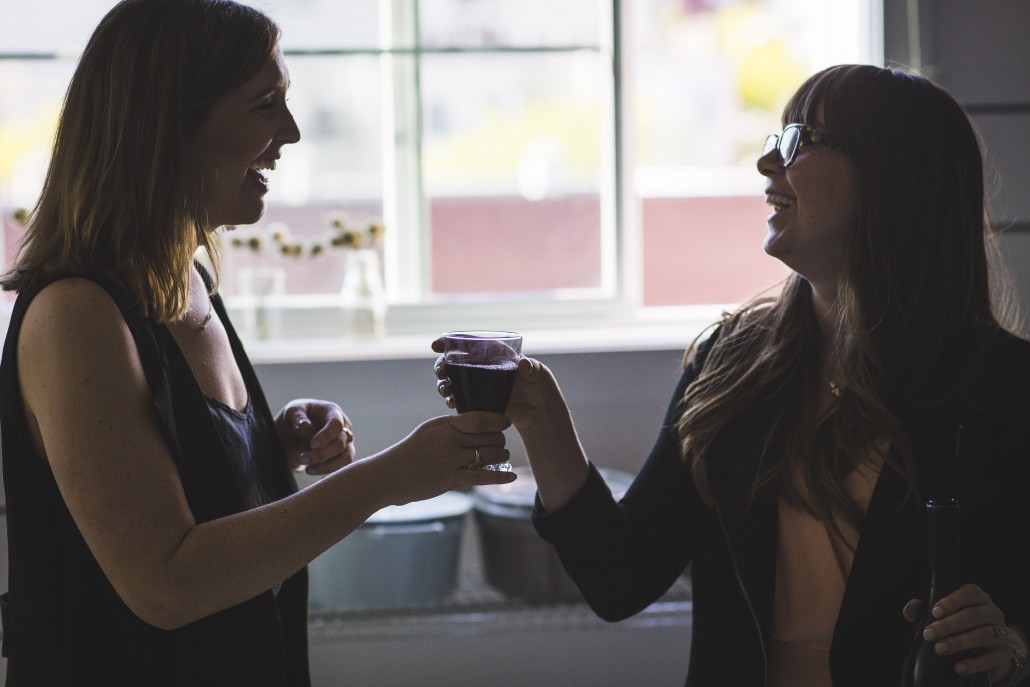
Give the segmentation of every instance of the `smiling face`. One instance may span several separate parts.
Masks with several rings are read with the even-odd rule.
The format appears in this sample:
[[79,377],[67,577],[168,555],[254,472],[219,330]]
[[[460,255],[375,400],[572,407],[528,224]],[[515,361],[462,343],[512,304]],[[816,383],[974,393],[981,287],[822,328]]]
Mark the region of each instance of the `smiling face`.
[[204,229],[210,231],[224,225],[251,224],[259,220],[265,209],[264,195],[268,192],[268,180],[263,170],[273,169],[284,145],[299,141],[300,134],[292,115],[286,105],[286,93],[289,83],[289,76],[281,52],[277,50],[274,59],[244,84],[217,100],[187,143],[186,168],[199,177],[202,184],[199,203],[202,218],[206,218]]
[[[854,167],[845,152],[825,146],[809,144],[799,149],[792,164],[785,168],[778,164],[776,150],[758,159],[758,170],[766,179],[766,198],[773,211],[767,218],[768,231],[764,245],[765,251],[808,280],[816,288],[833,289],[844,262],[845,245],[856,221],[857,187]],[[816,130],[825,131],[820,120],[813,125]]]

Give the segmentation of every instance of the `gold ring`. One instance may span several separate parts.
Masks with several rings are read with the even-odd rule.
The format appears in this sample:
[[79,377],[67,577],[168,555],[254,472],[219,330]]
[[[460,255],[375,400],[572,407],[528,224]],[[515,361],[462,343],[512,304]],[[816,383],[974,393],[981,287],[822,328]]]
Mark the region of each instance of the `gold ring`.
[[475,460],[471,463],[465,467],[469,470],[478,470],[482,468],[483,464],[480,454],[479,449],[475,447],[474,451],[475,455]]
[[352,430],[348,427],[344,426],[341,431],[348,436],[351,441],[353,441],[355,437],[355,436]]

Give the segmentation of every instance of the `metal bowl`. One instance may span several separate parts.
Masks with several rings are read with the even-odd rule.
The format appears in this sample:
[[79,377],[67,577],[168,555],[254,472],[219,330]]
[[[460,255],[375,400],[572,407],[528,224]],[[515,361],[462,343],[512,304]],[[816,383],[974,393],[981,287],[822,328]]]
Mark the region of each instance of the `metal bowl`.
[[[536,483],[529,466],[519,466],[513,470],[519,477],[514,483],[502,485],[478,486],[473,489],[473,512],[479,536],[484,576],[490,586],[509,596],[537,604],[582,601],[582,595],[564,568],[554,548],[538,536],[530,520],[536,493]],[[630,474],[616,470],[600,469],[600,473],[617,499],[622,497],[634,477]]]
[[309,608],[322,611],[369,610],[425,605],[444,601],[457,587],[459,555],[466,514],[471,509],[471,497],[459,492],[448,492],[435,498],[380,510],[347,537],[326,551],[309,565]]

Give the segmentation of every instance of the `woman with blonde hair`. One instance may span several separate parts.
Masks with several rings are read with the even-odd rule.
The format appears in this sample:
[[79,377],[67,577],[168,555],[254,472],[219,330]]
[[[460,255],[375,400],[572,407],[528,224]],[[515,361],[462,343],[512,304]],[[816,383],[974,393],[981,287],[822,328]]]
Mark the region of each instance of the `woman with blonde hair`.
[[[466,470],[468,463],[505,461],[503,416],[479,413],[430,419],[389,449],[357,461],[351,422],[336,403],[295,399],[273,416],[215,288],[218,260],[211,235],[220,227],[256,222],[263,214],[268,170],[300,133],[285,101],[290,79],[279,47],[279,29],[266,15],[231,0],[123,0],[103,18],[86,47],[68,90],[42,196],[31,215],[18,259],[1,284],[18,293],[0,367],[0,415],[10,560],[9,591],[3,598],[3,643],[9,685],[308,686],[306,564],[387,505],[429,498],[451,489],[510,480],[504,473]],[[217,269],[209,276],[193,258],[199,247],[207,248]],[[299,492],[291,469],[325,477]]]

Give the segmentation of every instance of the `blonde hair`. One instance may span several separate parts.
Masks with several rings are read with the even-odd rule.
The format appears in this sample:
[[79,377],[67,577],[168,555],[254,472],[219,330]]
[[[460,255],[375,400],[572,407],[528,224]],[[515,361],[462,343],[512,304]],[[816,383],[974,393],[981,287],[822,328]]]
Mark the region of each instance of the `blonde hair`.
[[98,274],[120,286],[137,312],[158,322],[177,321],[186,310],[192,260],[199,247],[205,247],[218,274],[217,244],[205,228],[198,202],[201,188],[184,164],[183,145],[220,97],[247,81],[274,58],[279,38],[278,26],[262,12],[229,0],[123,0],[102,19],[88,42],[68,88],[41,197],[28,219],[17,262],[0,281],[4,290],[28,290],[46,278],[62,274]]

